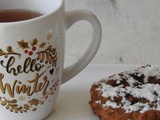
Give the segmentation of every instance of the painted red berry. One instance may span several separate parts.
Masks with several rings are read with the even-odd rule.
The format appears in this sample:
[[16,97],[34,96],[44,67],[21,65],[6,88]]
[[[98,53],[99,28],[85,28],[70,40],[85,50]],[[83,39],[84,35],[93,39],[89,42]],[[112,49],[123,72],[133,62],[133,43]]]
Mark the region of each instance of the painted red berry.
[[33,56],[33,52],[31,50],[28,54],[31,56],[32,54]]
[[26,53],[28,53],[28,50],[23,51]]
[[32,50],[35,51],[36,49],[35,45],[34,47],[33,45]]

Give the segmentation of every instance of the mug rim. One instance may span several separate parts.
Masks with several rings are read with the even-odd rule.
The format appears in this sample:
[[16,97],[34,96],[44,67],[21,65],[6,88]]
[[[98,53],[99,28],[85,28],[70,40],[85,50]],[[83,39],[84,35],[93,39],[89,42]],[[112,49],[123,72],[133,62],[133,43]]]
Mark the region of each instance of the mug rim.
[[18,21],[8,22],[0,22],[0,25],[4,25],[15,24],[19,24],[31,22],[39,20],[51,15],[52,14],[53,14],[60,10],[64,4],[64,0],[58,0],[61,2],[57,5],[56,9],[55,9],[52,11],[48,13],[44,14],[42,14],[42,15],[35,18],[33,18],[25,20]]

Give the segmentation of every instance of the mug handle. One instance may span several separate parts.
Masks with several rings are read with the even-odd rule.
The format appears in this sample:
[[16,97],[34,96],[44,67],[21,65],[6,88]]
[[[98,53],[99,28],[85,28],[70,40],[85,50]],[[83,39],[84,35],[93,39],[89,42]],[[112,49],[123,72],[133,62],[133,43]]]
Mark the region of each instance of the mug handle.
[[102,30],[101,25],[99,21],[95,15],[93,13],[86,10],[75,10],[66,13],[66,22],[65,24],[67,29],[68,29],[76,22],[81,20],[85,20],[89,22],[91,24],[92,30],[92,37],[90,45],[88,48],[77,62],[72,65],[68,66],[68,67],[63,69],[62,78],[62,84],[66,82],[76,75],[88,65],[95,55],[100,45],[101,41],[102,34]]

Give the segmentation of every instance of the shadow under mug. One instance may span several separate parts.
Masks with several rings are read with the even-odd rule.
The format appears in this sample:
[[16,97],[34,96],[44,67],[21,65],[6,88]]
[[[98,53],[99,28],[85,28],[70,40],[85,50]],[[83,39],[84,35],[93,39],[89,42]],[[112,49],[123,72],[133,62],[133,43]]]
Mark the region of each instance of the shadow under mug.
[[[32,19],[21,21],[0,23],[0,88],[0,115],[2,120],[41,120],[47,117],[51,113],[55,103],[58,93],[61,84],[65,83],[81,71],[85,67],[88,65],[96,53],[99,47],[101,40],[101,36],[102,32],[100,23],[96,16],[92,13],[88,11],[84,10],[77,10],[69,12],[64,11],[64,0],[0,0],[0,9],[27,9],[43,13],[43,15]],[[64,63],[65,31],[70,28],[71,25],[80,20],[85,20],[89,22],[92,27],[92,31],[91,42],[87,49],[78,61],[74,64],[64,69]],[[30,52],[31,54],[27,54]]]

